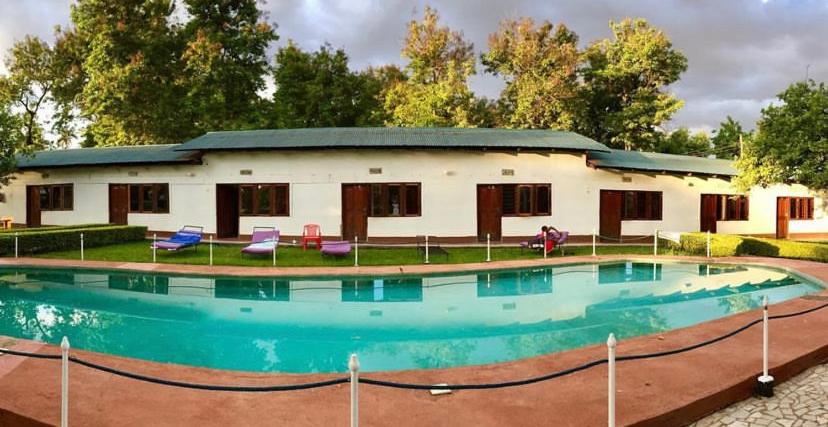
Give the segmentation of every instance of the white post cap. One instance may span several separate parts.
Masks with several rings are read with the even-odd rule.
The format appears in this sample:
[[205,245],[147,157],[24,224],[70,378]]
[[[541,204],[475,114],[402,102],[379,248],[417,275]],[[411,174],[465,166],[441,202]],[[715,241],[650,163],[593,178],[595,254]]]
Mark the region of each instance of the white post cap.
[[351,354],[349,359],[348,366],[349,370],[352,372],[358,371],[360,367],[358,359],[356,354]]

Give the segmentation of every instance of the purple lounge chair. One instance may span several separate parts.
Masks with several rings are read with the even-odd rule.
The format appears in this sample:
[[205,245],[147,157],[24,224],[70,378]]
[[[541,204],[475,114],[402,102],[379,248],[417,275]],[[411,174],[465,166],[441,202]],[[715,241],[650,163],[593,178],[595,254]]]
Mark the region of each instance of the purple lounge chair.
[[277,249],[279,241],[280,233],[276,228],[270,227],[254,227],[251,237],[251,244],[245,247],[241,251],[242,253],[253,254],[270,254]]
[[[554,244],[553,249],[560,247],[563,255],[563,244],[568,240],[569,232],[565,231],[555,232],[554,230],[547,233],[547,242],[553,242]],[[533,241],[524,241],[520,243],[521,250],[528,249],[534,249],[539,251],[543,248],[542,235],[540,232]],[[548,254],[551,250],[547,252]]]
[[553,231],[548,233],[548,238],[555,242],[555,247],[561,249],[562,256],[564,252],[563,246],[567,241],[570,233],[567,231],[561,231],[557,233]]
[[348,255],[351,251],[351,246],[350,242],[346,241],[323,241],[321,247],[321,253],[325,255],[341,257]]
[[191,246],[197,248],[197,244],[201,242],[203,234],[203,227],[193,226],[185,226],[169,238],[164,240],[154,242],[150,247],[170,251],[174,251]]

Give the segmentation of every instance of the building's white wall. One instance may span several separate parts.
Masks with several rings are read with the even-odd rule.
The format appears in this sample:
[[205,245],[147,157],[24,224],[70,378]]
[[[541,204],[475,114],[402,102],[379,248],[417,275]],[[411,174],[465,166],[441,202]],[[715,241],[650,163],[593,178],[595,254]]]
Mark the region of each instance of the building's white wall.
[[[675,175],[650,175],[589,168],[583,155],[563,153],[551,154],[421,150],[319,150],[315,151],[217,152],[205,154],[202,165],[191,165],[58,169],[46,171],[47,177],[35,172],[23,173],[5,189],[6,203],[0,203],[0,215],[12,215],[17,222],[25,222],[25,184],[74,183],[75,189],[74,211],[42,212],[42,224],[76,224],[108,221],[108,183],[170,183],[170,214],[129,214],[129,224],[146,225],[152,231],[174,231],[184,225],[202,225],[208,233],[216,232],[216,184],[265,183],[290,183],[290,217],[240,217],[240,233],[249,234],[254,226],[277,226],[285,235],[299,235],[304,224],[317,222],[327,236],[341,233],[341,184],[347,183],[394,182],[420,182],[422,196],[420,217],[368,218],[368,232],[371,237],[404,237],[425,234],[468,238],[476,235],[476,185],[482,184],[517,183],[552,183],[552,215],[542,217],[504,217],[502,224],[503,236],[533,236],[545,223],[569,231],[574,235],[587,235],[598,229],[600,189],[663,191],[663,221],[623,221],[622,233],[626,235],[650,235],[655,229],[674,231],[695,231],[699,229],[700,194],[736,194],[728,180]],[[790,233],[828,233],[828,216],[823,198],[804,187],[777,185],[765,189],[757,188],[750,191],[750,220],[719,222],[718,228],[721,233],[770,234],[775,231],[775,205],[777,196],[816,196],[815,221],[791,221]],[[514,176],[502,176],[502,169],[514,169]],[[368,168],[382,168],[382,174],[371,175]],[[252,175],[241,175],[243,169],[251,169]]]

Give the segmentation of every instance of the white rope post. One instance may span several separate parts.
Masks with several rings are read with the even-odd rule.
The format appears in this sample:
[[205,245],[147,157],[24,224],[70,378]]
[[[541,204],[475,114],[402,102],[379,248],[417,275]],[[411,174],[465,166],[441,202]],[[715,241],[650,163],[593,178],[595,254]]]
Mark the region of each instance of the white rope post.
[[61,412],[60,423],[61,427],[68,427],[68,402],[69,380],[68,372],[69,366],[69,360],[68,360],[70,345],[67,337],[65,335],[62,339],[60,346],[61,352]]
[[156,264],[157,246],[156,248],[157,240],[157,233],[154,233],[153,236],[152,255],[152,262]]
[[209,265],[212,266],[213,264],[213,235],[210,235],[209,238]]
[[617,341],[616,340],[613,333],[610,333],[607,341],[608,355],[608,427],[615,427],[616,423],[616,384],[615,357]]
[[359,266],[358,260],[359,258],[359,241],[358,236],[354,236],[355,246],[355,251],[354,266],[357,267]]
[[542,246],[543,258],[546,259],[547,257],[547,237],[548,233],[547,232],[543,232],[542,241]]
[[15,258],[18,258],[19,256],[19,233],[16,232],[15,235]]
[[653,255],[656,256],[658,255],[658,239],[659,231],[657,228],[654,233],[654,251]]
[[278,241],[274,240],[274,246],[272,250],[272,265],[275,266],[276,264],[276,253]]
[[427,234],[425,237],[425,258],[424,262],[425,264],[429,264],[430,263],[429,258],[429,238]]
[[757,392],[760,396],[767,397],[772,397],[773,395],[774,378],[769,375],[769,326],[768,303],[768,299],[766,295],[763,298],[763,368],[762,375],[757,380]]
[[491,237],[490,233],[487,233],[487,238],[486,242],[487,254],[486,262],[491,262],[491,247],[490,245],[491,241]]
[[84,234],[82,233],[80,233],[80,257],[81,261],[83,261],[85,257],[84,256]]
[[348,366],[350,373],[350,392],[351,396],[350,403],[350,411],[351,427],[358,427],[359,420],[358,415],[358,409],[359,405],[358,398],[359,370],[359,362],[356,354],[351,354],[349,359]]
[[711,234],[709,230],[707,231],[706,250],[706,257],[709,258],[711,257]]
[[593,227],[592,234],[592,256],[596,256],[596,231]]

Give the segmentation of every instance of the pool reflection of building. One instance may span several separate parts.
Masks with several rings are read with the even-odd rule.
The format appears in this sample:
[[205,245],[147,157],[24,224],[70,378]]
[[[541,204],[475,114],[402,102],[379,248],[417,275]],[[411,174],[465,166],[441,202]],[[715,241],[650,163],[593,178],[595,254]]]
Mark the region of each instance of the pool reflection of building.
[[[321,327],[339,323],[370,327],[391,327],[410,324],[413,315],[421,327],[450,325],[460,327],[464,325],[493,326],[520,323],[526,324],[586,317],[589,311],[609,302],[617,304],[650,298],[665,303],[726,295],[728,291],[714,292],[726,287],[786,278],[787,274],[778,271],[716,266],[709,268],[693,264],[676,264],[666,271],[661,264],[627,263],[564,266],[520,271],[501,271],[464,275],[443,276],[336,279],[318,278],[252,278],[177,276],[125,272],[105,273],[74,271],[19,269],[16,281],[3,279],[11,289],[26,289],[25,297],[30,300],[39,298],[38,287],[68,285],[96,294],[96,298],[124,299],[126,304],[136,300],[173,308],[203,312],[217,318],[280,323],[301,323]],[[76,291],[49,294],[49,302],[82,308],[85,298],[79,298]],[[381,320],[376,317],[377,309],[383,313]],[[336,311],[335,315],[326,315],[326,311]]]
[[598,264],[598,284],[613,284],[635,282],[648,282],[661,281],[662,277],[662,264],[627,262],[624,263],[602,264]]

